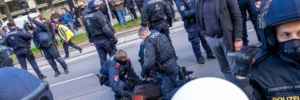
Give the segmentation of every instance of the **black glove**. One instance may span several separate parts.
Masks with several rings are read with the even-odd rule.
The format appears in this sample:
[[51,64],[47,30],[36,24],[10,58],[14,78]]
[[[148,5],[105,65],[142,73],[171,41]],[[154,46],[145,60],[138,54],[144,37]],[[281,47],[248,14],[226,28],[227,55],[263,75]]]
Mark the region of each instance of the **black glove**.
[[249,72],[249,70],[250,70],[252,66],[253,58],[258,54],[261,49],[259,46],[247,46],[245,47],[244,47],[235,55],[236,65],[234,69],[234,75],[246,77]]
[[142,66],[144,62],[144,60],[143,59],[139,59],[138,62],[140,62],[141,67]]
[[132,93],[128,91],[126,91],[124,95],[124,97],[128,98],[129,99],[133,98],[132,97]]
[[162,65],[162,67],[163,71],[164,71],[169,74],[172,74],[174,71],[173,64],[169,63],[171,62],[166,62],[166,63]]
[[168,18],[168,23],[169,21],[168,25],[169,23],[169,27],[172,27],[172,18]]
[[116,45],[118,42],[117,38],[115,38],[114,40],[113,38],[113,43]]
[[33,21],[35,19],[31,17],[28,17],[28,18],[29,21]]

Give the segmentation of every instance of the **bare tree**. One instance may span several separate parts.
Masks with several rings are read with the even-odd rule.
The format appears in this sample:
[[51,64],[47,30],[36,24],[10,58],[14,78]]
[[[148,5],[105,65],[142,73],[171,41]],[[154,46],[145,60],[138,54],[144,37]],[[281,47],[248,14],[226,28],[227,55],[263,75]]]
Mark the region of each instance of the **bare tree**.
[[53,8],[52,3],[53,0],[46,0],[47,3],[49,8],[52,9]]

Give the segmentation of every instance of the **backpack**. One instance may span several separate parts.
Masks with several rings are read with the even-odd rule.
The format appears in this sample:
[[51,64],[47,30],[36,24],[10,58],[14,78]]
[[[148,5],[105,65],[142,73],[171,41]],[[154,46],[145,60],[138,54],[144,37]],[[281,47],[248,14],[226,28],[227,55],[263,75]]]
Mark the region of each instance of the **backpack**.
[[39,39],[38,37],[39,40],[37,41],[39,41],[41,46],[44,47],[50,47],[53,43],[52,44],[52,39],[50,37],[47,33],[48,32],[40,32],[38,35]]

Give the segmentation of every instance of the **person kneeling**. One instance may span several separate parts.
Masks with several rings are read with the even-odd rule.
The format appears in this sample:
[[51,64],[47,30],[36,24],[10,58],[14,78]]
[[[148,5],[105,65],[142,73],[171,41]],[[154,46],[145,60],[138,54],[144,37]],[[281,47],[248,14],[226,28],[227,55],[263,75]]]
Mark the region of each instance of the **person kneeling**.
[[108,60],[105,63],[101,68],[100,71],[101,76],[99,77],[100,79],[100,85],[105,85],[111,87],[114,92],[115,92],[115,96],[116,100],[122,99],[124,97],[131,99],[133,87],[140,79],[139,76],[137,76],[131,63],[130,57],[129,59],[125,50],[120,50],[118,51],[117,51],[115,56],[113,56]]

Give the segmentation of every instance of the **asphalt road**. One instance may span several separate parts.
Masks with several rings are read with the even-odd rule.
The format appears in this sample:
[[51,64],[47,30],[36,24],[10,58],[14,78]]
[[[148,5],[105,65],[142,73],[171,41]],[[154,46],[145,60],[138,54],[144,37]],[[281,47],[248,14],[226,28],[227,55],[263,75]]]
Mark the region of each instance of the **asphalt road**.
[[[50,88],[53,94],[55,100],[114,100],[114,94],[111,88],[104,86],[100,86],[98,79],[95,75],[99,73],[100,67],[100,61],[97,52],[92,52],[81,57],[76,57],[72,59],[82,59],[71,63],[68,65],[70,72],[69,74],[64,74],[62,69],[59,64],[59,70],[63,73],[59,76],[54,78],[54,71],[50,68],[46,68],[42,69],[43,74],[49,76],[45,79],[50,83]],[[171,33],[171,37],[176,52],[180,59],[176,62],[181,66],[187,67],[187,70],[191,70],[195,72],[192,75],[192,77],[199,77],[197,78],[206,77],[213,77],[224,78],[220,70],[218,63],[215,59],[210,60],[206,60],[205,64],[198,64],[192,50],[191,44],[188,40],[187,34],[185,30],[179,30]],[[138,56],[139,46],[142,40],[138,39],[130,42],[131,43],[126,43],[118,45],[118,49],[126,50],[131,60],[136,72],[139,74],[141,71],[141,67],[138,61]],[[248,44],[253,44],[258,43],[255,32],[253,28],[252,23],[248,22],[248,32],[250,43]],[[201,45],[202,54],[206,59],[206,54],[204,50]]]

